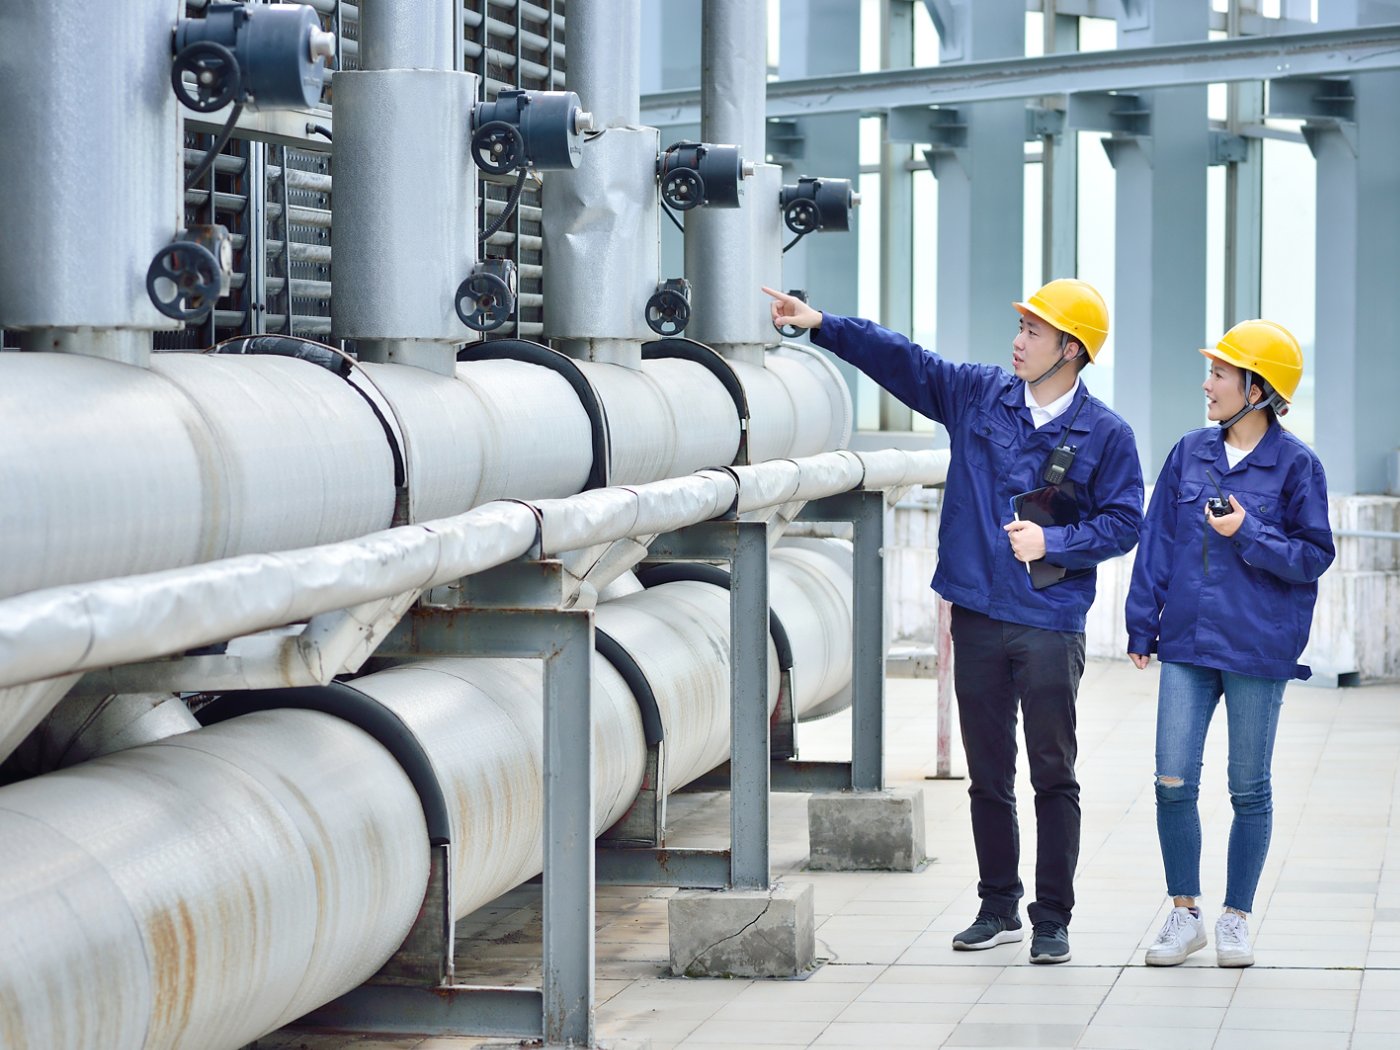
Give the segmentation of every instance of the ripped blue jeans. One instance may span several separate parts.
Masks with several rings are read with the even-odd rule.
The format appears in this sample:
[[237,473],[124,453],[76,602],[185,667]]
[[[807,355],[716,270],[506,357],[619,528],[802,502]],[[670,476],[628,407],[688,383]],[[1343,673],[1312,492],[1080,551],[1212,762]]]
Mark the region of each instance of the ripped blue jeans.
[[1228,784],[1234,815],[1229,839],[1225,906],[1249,913],[1268,849],[1272,826],[1271,762],[1286,681],[1248,676],[1184,663],[1161,663],[1156,740],[1156,810],[1159,837],[1169,896],[1200,897],[1201,827],[1197,802],[1205,737],[1220,696],[1225,698],[1228,734]]

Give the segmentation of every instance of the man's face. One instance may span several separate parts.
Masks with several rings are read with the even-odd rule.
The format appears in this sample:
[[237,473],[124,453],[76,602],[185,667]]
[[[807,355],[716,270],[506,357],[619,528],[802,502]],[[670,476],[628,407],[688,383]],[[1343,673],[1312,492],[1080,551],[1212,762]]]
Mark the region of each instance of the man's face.
[[1061,332],[1036,315],[1020,314],[1018,334],[1013,341],[1013,370],[1017,377],[1026,381],[1032,381],[1043,375],[1054,366],[1061,356]]

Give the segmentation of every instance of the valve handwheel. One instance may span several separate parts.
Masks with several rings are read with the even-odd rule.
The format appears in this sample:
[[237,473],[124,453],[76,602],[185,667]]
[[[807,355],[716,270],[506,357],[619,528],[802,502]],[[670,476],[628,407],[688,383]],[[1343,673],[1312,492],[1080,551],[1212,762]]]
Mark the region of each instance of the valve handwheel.
[[514,309],[514,296],[505,280],[493,273],[487,272],[477,272],[465,279],[458,287],[454,301],[455,309],[461,321],[474,331],[483,332],[495,330],[506,323]]
[[[171,71],[171,85],[179,101],[192,110],[202,113],[213,112],[237,100],[242,95],[242,75],[237,58],[229,48],[210,40],[202,40],[190,44],[181,49],[173,60]],[[187,72],[195,78],[193,86],[186,83],[184,77]]]
[[207,316],[219,296],[221,281],[221,270],[215,255],[203,245],[192,241],[175,241],[160,249],[152,260],[146,275],[146,287],[153,305],[165,316],[182,321],[195,321]]
[[819,227],[819,211],[815,201],[805,198],[799,198],[790,202],[784,209],[784,222],[793,233],[804,235],[812,232]]
[[652,295],[647,302],[645,317],[647,325],[659,335],[667,337],[680,334],[688,324],[691,312],[690,303],[682,293],[672,288],[665,288]]
[[520,130],[511,123],[501,120],[493,120],[484,124],[473,133],[471,141],[472,158],[477,166],[488,173],[499,175],[507,174],[523,166],[526,160],[525,145]]
[[661,194],[666,203],[677,210],[684,211],[692,209],[704,202],[704,181],[698,172],[690,168],[676,168],[665,173],[661,185]]

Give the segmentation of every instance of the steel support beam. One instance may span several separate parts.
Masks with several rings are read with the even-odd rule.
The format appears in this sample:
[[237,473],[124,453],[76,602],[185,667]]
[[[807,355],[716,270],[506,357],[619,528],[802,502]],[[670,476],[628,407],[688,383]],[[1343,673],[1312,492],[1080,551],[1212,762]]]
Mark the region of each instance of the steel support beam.
[[[1400,417],[1394,410],[1395,393],[1400,389],[1400,357],[1387,330],[1395,276],[1400,270],[1400,196],[1395,193],[1395,173],[1400,170],[1400,138],[1393,131],[1400,123],[1400,72],[1356,76],[1326,89],[1327,99],[1350,96],[1353,121],[1314,114],[1303,132],[1317,163],[1316,260],[1316,326],[1318,351],[1314,359],[1317,452],[1326,466],[1330,491],[1340,494],[1386,493],[1390,487],[1389,462],[1400,445]],[[1327,101],[1328,109],[1341,103]]]
[[[1171,44],[1106,51],[970,62],[943,66],[823,76],[788,76],[767,86],[768,118],[792,118],[816,114],[877,113],[904,106],[951,105],[973,102],[1031,98],[1073,91],[1133,90],[1210,83],[1269,80],[1295,75],[1346,75],[1400,68],[1400,23],[1362,28]],[[652,124],[699,122],[699,90],[687,89],[648,94],[642,101],[642,120]],[[784,6],[785,24],[789,0]]]
[[[1077,133],[1062,129],[1058,132],[1043,134],[1042,139],[1042,238],[1041,281],[1077,276],[1078,264],[1077,222],[1078,212],[1078,164]],[[1079,22],[1077,17],[1060,13],[1064,0],[1045,0],[1043,40],[1045,54],[1077,53]]]
[[[543,1039],[545,1046],[594,1046],[594,812],[591,673],[594,645],[593,611],[552,608],[563,589],[563,566],[554,561],[516,563],[520,586],[512,591],[508,575],[498,572],[466,580],[455,600],[473,600],[473,607],[423,606],[413,609],[383,643],[382,655],[422,657],[441,656],[543,659],[544,754],[543,888],[543,977],[541,989],[480,987],[449,984],[417,988],[362,986],[311,1015],[309,1025],[374,1033],[477,1034]],[[449,900],[445,902],[449,922],[455,912]]]
[[[890,139],[887,114],[882,120],[880,218],[880,323],[902,333],[913,333],[913,174],[909,167],[913,154],[910,144]],[[914,5],[908,0],[882,0],[881,64],[883,68],[909,68],[914,64]],[[879,429],[907,431],[912,429],[912,410],[883,388],[879,396]]]
[[[1112,322],[1115,406],[1135,431],[1144,472],[1154,477],[1181,434],[1202,424],[1199,382],[1202,367],[1194,349],[1205,344],[1206,177],[1210,147],[1206,89],[1203,84],[1141,92],[1125,118],[1148,133],[1118,133],[1104,142],[1116,171],[1115,298]],[[1151,43],[1206,36],[1210,0],[1143,0],[1141,29],[1118,28],[1121,54]]]
[[[768,668],[768,527],[766,522],[710,521],[658,537],[650,546],[649,561],[721,561],[730,563],[730,616],[731,756],[730,761],[731,833],[729,887],[739,889],[768,888],[771,883],[769,844],[770,838]],[[610,849],[607,863],[613,864],[612,856],[629,851]]]
[[[1022,296],[1025,108],[1021,99],[960,106],[954,110],[929,111],[944,121],[928,133],[932,144],[926,155],[939,184],[937,238],[938,267],[936,347],[946,358],[963,361],[1004,362],[1008,352],[1011,304]],[[952,25],[957,37],[940,41],[940,57],[951,69],[979,59],[993,59],[1024,54],[1024,14],[1020,0],[952,0]]]

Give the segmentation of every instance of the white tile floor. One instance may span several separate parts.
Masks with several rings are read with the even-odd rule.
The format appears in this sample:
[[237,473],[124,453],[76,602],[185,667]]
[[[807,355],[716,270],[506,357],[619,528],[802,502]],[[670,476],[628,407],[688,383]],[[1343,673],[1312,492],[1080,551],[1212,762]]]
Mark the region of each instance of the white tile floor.
[[[1274,838],[1252,919],[1258,965],[1248,970],[1218,970],[1209,948],[1176,969],[1147,969],[1141,955],[1165,913],[1151,789],[1156,672],[1139,673],[1124,662],[1090,664],[1080,695],[1080,764],[1084,826],[1070,964],[1030,967],[1027,943],[976,953],[953,953],[948,940],[978,908],[964,781],[924,781],[934,767],[933,683],[892,679],[889,689],[887,776],[892,786],[924,787],[930,865],[918,874],[806,873],[805,796],[777,796],[773,804],[774,872],[815,886],[819,969],[802,981],[682,980],[667,978],[666,890],[598,888],[597,1025],[601,1044],[619,1050],[702,1050],[706,1048],[1085,1047],[1131,1050],[1397,1050],[1400,1035],[1400,686],[1333,691],[1290,685],[1276,749]],[[538,887],[527,885],[462,923],[458,974],[466,981],[532,983],[538,976]],[[1225,735],[1221,717],[1208,745],[1202,803],[1205,838],[1203,880],[1208,908],[1218,907],[1231,811],[1224,783]],[[258,1050],[452,1050],[505,1045],[499,1038],[370,1039],[310,1034],[287,1029],[259,1041]],[[673,845],[720,845],[728,833],[727,797],[699,793],[672,799]],[[839,717],[802,728],[803,758],[841,757],[850,723]],[[1023,876],[1033,873],[1034,827],[1031,791],[1022,775]]]

